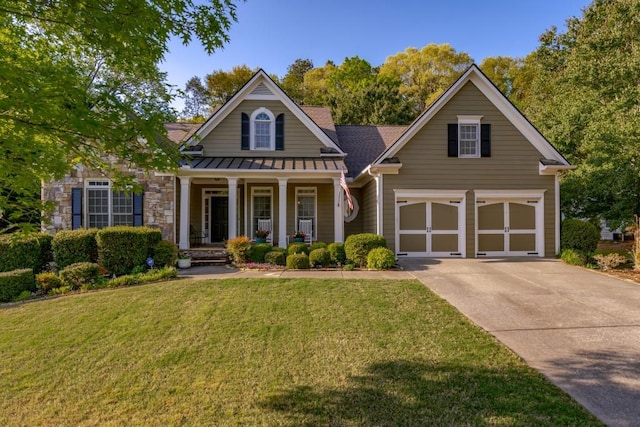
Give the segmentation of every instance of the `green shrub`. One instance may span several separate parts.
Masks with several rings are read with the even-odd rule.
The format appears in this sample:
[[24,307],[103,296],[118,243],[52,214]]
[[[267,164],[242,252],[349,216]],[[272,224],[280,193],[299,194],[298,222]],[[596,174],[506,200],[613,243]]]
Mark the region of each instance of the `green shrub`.
[[131,286],[139,284],[148,283],[169,279],[177,277],[177,271],[175,267],[171,266],[168,266],[163,268],[151,270],[141,274],[130,274],[117,277],[108,281],[107,286],[111,288],[127,286]]
[[96,239],[97,229],[78,229],[76,230],[65,230],[57,232],[53,237],[52,246],[57,269],[60,270],[72,264],[80,262],[90,262],[97,263],[98,259],[98,252]]
[[286,260],[286,264],[287,268],[292,269],[309,269],[310,267],[309,258],[307,254],[303,253],[295,253],[289,255]]
[[81,262],[80,263],[76,263],[66,267],[59,272],[60,280],[64,286],[68,286],[73,290],[79,289],[84,285],[96,283],[99,276],[100,269],[97,263]]
[[561,235],[561,249],[572,249],[577,250],[585,254],[593,253],[596,249],[600,238],[600,233],[597,227],[590,222],[573,219],[567,219],[562,222]]
[[29,268],[38,273],[42,271],[53,258],[51,248],[52,235],[43,233],[15,233],[13,234],[0,236],[0,272],[13,271],[13,270]]
[[129,273],[135,266],[144,265],[147,258],[151,253],[152,248],[158,244],[162,236],[160,230],[148,227],[116,226],[118,227],[110,227],[99,230],[96,236],[98,246],[99,262],[109,273],[119,275]]
[[265,256],[265,262],[271,265],[285,265],[286,259],[286,257],[283,251],[276,251],[275,250],[268,252]]
[[154,248],[153,253],[154,265],[158,267],[175,266],[178,258],[178,247],[172,242],[167,240],[163,240],[158,242]]
[[371,250],[367,256],[367,267],[371,269],[381,270],[388,269],[392,268],[394,266],[396,261],[394,252],[387,248],[378,247]]
[[627,257],[618,253],[609,253],[607,254],[597,254],[593,256],[594,261],[597,263],[598,267],[604,271],[617,268],[619,266],[628,262],[629,261]]
[[330,255],[332,264],[341,265],[345,263],[346,257],[344,248],[344,244],[339,242],[333,242],[328,245],[327,249]]
[[568,264],[573,265],[584,266],[587,261],[587,257],[579,251],[572,249],[564,249],[561,253],[561,257],[562,261]]
[[32,269],[18,269],[12,271],[0,273],[0,302],[7,302],[11,301],[20,295],[24,291],[36,291],[35,277]]
[[22,291],[19,295],[12,299],[14,300],[11,301],[18,302],[27,300],[31,298],[31,293],[28,291]]
[[247,262],[248,257],[247,253],[251,245],[251,239],[246,236],[240,236],[235,238],[227,240],[226,245],[226,252],[232,257],[235,264],[243,264]]
[[273,246],[267,243],[259,243],[251,245],[247,253],[247,257],[250,262],[259,263],[265,263],[265,255],[273,250]]
[[326,267],[331,263],[331,258],[329,253],[326,248],[319,248],[311,251],[309,255],[309,260],[310,264],[314,267],[319,266]]
[[326,249],[328,245],[325,242],[319,241],[312,243],[309,249],[310,252],[316,249],[320,249],[322,248]]
[[295,242],[294,243],[290,243],[287,248],[287,253],[288,255],[297,254],[307,254],[308,256],[309,250],[308,246],[305,243]]
[[41,290],[45,293],[47,293],[56,288],[62,286],[62,282],[58,275],[52,272],[44,272],[36,275],[36,284],[37,288]]
[[386,240],[383,236],[371,233],[363,233],[361,234],[350,235],[346,240],[344,246],[346,257],[347,259],[352,261],[357,266],[367,266],[367,254],[373,249],[379,247],[386,247]]
[[354,270],[355,266],[354,264],[346,264],[343,266],[343,270],[346,271],[350,271]]

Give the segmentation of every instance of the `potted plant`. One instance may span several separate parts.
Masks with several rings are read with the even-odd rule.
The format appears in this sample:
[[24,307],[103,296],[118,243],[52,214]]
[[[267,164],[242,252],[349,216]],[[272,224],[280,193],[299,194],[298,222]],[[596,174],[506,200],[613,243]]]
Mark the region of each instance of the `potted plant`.
[[191,256],[190,254],[185,252],[181,252],[178,257],[178,268],[182,268],[182,269],[191,267]]
[[269,230],[264,230],[258,229],[255,234],[256,236],[256,243],[266,243],[266,239],[270,232]]
[[293,242],[304,242],[306,235],[304,232],[297,230],[299,231],[295,231],[292,235],[292,238]]

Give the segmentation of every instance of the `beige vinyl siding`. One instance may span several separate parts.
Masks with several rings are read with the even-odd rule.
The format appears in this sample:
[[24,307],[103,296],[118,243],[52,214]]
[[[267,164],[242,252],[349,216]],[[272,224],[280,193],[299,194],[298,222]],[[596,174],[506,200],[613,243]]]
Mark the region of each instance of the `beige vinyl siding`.
[[[467,190],[466,219],[466,243],[467,257],[475,257],[475,204],[474,189],[498,190],[518,190],[529,189],[544,190],[545,255],[554,256],[555,223],[554,218],[554,176],[539,176],[538,169],[539,160],[542,156],[535,148],[498,110],[475,86],[472,82],[468,82],[397,154],[402,166],[398,175],[384,175],[384,234],[392,248],[395,240],[395,197],[393,189],[438,189]],[[447,156],[447,124],[458,122],[457,115],[482,115],[481,123],[491,124],[491,158],[451,158]]]
[[321,241],[329,243],[334,241],[334,224],[333,220],[334,210],[333,184],[319,184],[289,183],[287,191],[287,234],[290,235],[296,230],[296,188],[304,187],[307,188],[316,188],[316,209],[317,215],[316,220],[317,224],[317,228],[314,232],[314,236],[317,241]]
[[350,222],[344,222],[344,233],[345,239],[347,235],[362,233],[363,227],[363,218],[365,214],[363,204],[362,189],[358,188],[350,188],[350,192],[352,197],[356,199],[360,207],[357,216]]
[[[363,215],[362,222],[362,233],[377,233],[377,210],[376,187],[376,182],[372,179],[362,188],[361,213]],[[388,200],[394,200],[393,199],[386,199]],[[386,239],[389,239],[388,235]]]
[[[320,155],[320,148],[324,146],[308,128],[287,108],[279,101],[268,101],[244,100],[241,104],[227,115],[218,126],[200,141],[204,150],[204,156],[237,157],[267,156],[274,157],[316,157]],[[270,110],[276,117],[283,112],[285,116],[285,139],[285,151],[261,151],[241,150],[241,113],[245,113],[250,116],[252,112],[260,107],[264,107]]]

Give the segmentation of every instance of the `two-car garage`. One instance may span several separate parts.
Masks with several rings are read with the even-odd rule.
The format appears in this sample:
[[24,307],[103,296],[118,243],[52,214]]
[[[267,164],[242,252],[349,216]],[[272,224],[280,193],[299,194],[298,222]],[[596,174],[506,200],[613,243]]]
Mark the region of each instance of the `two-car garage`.
[[516,192],[505,190],[396,190],[395,229],[395,245],[397,256],[419,257],[544,256],[544,190],[521,190]]

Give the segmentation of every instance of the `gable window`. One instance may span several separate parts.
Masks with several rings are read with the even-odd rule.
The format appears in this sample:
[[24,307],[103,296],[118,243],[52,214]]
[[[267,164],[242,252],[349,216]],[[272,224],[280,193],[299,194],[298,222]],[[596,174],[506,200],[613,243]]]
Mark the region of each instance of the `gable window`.
[[480,157],[480,121],[481,117],[477,116],[458,116],[458,157]]
[[86,186],[86,221],[85,223],[87,228],[103,228],[108,226],[123,225],[134,226],[134,197],[133,193],[120,190],[113,190],[109,181],[89,181]]
[[275,150],[275,118],[271,112],[271,111],[265,108],[259,108],[252,113],[251,118],[251,150]]

